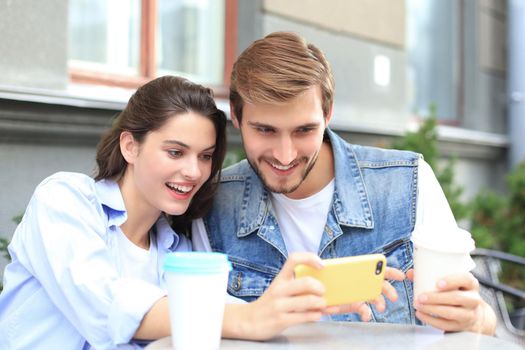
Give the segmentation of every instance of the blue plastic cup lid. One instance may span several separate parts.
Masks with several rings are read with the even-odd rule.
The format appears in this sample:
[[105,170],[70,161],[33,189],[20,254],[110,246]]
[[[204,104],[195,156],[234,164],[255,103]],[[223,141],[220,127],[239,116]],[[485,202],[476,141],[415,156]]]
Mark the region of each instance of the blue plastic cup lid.
[[189,274],[197,274],[201,273],[204,274],[225,272],[229,272],[232,268],[230,263],[226,254],[214,252],[175,252],[173,253],[168,253],[164,262],[163,267],[165,271]]

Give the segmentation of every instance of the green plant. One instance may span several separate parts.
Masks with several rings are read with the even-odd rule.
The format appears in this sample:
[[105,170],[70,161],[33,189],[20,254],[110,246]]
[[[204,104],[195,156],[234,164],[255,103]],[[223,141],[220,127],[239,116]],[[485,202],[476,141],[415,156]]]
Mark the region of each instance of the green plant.
[[5,259],[10,260],[10,255],[9,255],[7,247],[8,247],[9,241],[8,239],[1,237],[0,238],[0,251],[4,257]]
[[245,158],[245,153],[243,148],[238,146],[236,146],[227,151],[224,162],[223,163],[223,168],[225,168],[236,163]]
[[468,206],[460,200],[463,188],[454,182],[454,167],[456,160],[454,157],[448,159],[446,164],[442,166],[438,163],[439,159],[437,124],[436,118],[437,112],[435,105],[431,105],[429,109],[431,114],[425,119],[416,132],[408,132],[393,142],[392,147],[396,149],[409,150],[422,154],[425,160],[432,168],[443,190],[457,221],[464,218],[468,215]]
[[[470,215],[472,224],[471,231],[479,247],[496,249],[520,256],[525,256],[525,162],[515,167],[506,177],[507,193],[501,194],[486,190],[481,191],[472,201],[470,207]],[[501,278],[506,283],[525,290],[525,271],[512,265],[504,264],[502,270],[503,274]]]
[[[10,262],[11,258],[8,251],[9,240],[5,238],[1,237],[0,238],[0,252],[4,257],[6,259]],[[13,222],[18,225],[21,221],[24,214],[20,214],[12,218]]]
[[[424,121],[416,132],[409,132],[394,142],[392,148],[411,150],[422,154],[427,163],[432,167],[457,220],[464,219],[471,219],[471,231],[477,247],[496,249],[520,256],[525,256],[525,162],[519,165],[507,175],[507,181],[508,193],[505,195],[486,190],[481,191],[468,203],[463,203],[460,198],[464,189],[454,183],[454,166],[457,158],[449,158],[444,166],[438,166],[439,153],[437,145],[436,114],[436,106],[431,106],[429,115]],[[525,271],[512,264],[503,263],[501,279],[506,284],[520,288],[525,289]]]
[[[4,258],[8,260],[10,262],[11,258],[8,251],[9,240],[5,238],[1,237],[0,238],[0,251]],[[12,221],[18,224],[22,221],[23,213],[12,218]],[[3,285],[1,280],[0,282],[0,291],[4,290],[3,289]]]

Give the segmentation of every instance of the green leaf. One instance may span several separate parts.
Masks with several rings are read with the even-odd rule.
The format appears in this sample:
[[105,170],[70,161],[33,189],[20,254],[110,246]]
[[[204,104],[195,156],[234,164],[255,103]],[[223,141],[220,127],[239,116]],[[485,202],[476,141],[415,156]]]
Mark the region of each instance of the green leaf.
[[416,132],[406,132],[405,135],[395,140],[392,145],[393,149],[410,150],[422,154],[425,160],[432,168],[443,190],[454,215],[457,221],[466,217],[468,213],[468,206],[460,200],[464,189],[454,182],[455,175],[454,174],[455,158],[450,158],[444,167],[438,167],[439,158],[437,124],[437,108],[434,104],[429,107],[430,115],[425,118]]

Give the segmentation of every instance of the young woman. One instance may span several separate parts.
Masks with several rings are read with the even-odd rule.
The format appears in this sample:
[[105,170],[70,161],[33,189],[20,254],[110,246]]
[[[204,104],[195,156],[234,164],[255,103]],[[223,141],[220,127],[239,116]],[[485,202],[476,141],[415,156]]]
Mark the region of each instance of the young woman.
[[[0,297],[0,349],[107,349],[136,347],[140,339],[156,339],[170,334],[170,326],[167,299],[163,284],[162,263],[167,252],[191,250],[190,240],[183,234],[193,219],[200,217],[210,206],[225,153],[226,143],[225,131],[226,119],[224,113],[217,109],[210,90],[181,78],[167,76],[153,80],[138,89],[112,127],[99,144],[96,156],[98,171],[94,179],[82,174],[61,172],[48,177],[36,189],[9,247],[12,262],[7,266],[4,275],[4,289]],[[357,311],[366,319],[370,317],[368,308],[362,304],[349,307],[325,309],[322,284],[312,279],[294,279],[293,268],[299,262],[321,267],[320,259],[313,254],[296,254],[291,257],[265,294],[255,302],[244,304],[227,304],[225,310],[223,336],[250,339],[266,339],[277,334],[290,325],[318,320],[324,312]]]
[[13,261],[5,269],[5,286],[0,298],[0,349],[83,349],[91,347],[105,349],[128,343],[134,336],[144,316],[155,303],[166,295],[162,287],[162,262],[167,252],[192,249],[188,238],[175,232],[171,227],[182,228],[194,218],[201,216],[210,205],[226,149],[225,127],[227,118],[215,105],[211,90],[177,77],[167,76],[152,81],[137,90],[113,126],[100,142],[96,156],[98,171],[94,179],[82,174],[61,172],[48,177],[37,187],[9,248]]

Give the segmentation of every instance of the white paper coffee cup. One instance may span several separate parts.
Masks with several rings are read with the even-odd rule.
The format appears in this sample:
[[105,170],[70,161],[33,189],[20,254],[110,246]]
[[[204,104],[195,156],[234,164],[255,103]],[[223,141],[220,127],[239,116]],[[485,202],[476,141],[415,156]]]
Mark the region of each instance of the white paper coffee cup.
[[164,263],[165,277],[167,285],[172,336],[172,343],[173,349],[182,350],[188,349],[205,350],[214,350],[219,348],[220,342],[228,276],[231,266],[225,254],[217,253],[193,252],[186,252],[182,253],[172,253],[168,254]]
[[474,268],[475,264],[469,254],[475,247],[474,242],[469,232],[459,228],[455,228],[440,232],[430,229],[421,228],[414,232],[411,239],[414,245],[414,251],[413,255],[414,263],[414,297],[417,301],[418,296],[422,293],[437,291],[437,282],[444,277],[457,273],[468,272]]

